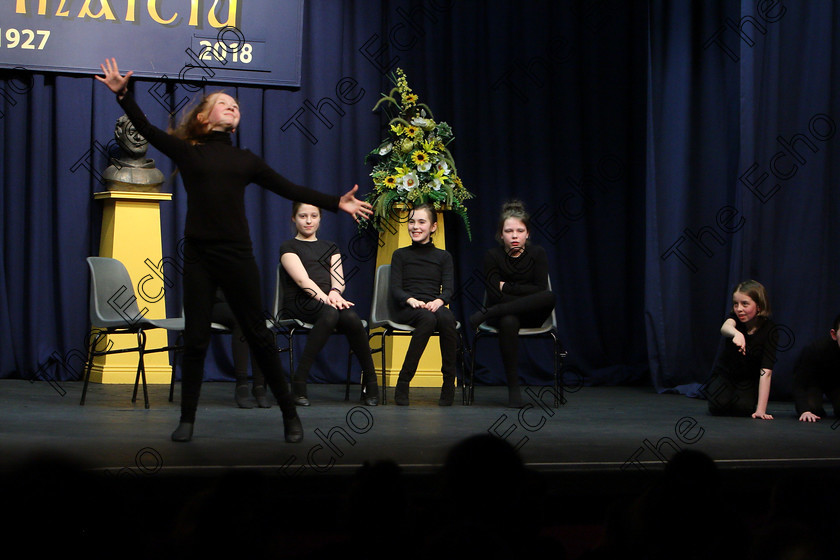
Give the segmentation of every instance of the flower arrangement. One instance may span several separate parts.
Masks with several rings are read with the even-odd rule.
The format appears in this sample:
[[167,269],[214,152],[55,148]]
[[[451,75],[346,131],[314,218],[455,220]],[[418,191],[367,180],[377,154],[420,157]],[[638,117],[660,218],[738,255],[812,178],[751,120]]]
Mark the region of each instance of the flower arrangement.
[[374,214],[371,220],[375,228],[380,231],[384,229],[383,225],[396,205],[402,204],[409,207],[423,203],[431,203],[435,209],[446,208],[463,218],[470,240],[471,236],[469,221],[464,201],[474,196],[463,185],[452,156],[447,146],[454,138],[452,128],[445,122],[436,122],[428,106],[418,102],[420,98],[410,89],[404,71],[399,67],[391,78],[396,85],[388,95],[383,95],[374,107],[374,112],[382,105],[390,119],[386,129],[387,138],[366,156],[365,163],[373,163],[374,167],[370,175],[375,187],[365,198],[373,207]]

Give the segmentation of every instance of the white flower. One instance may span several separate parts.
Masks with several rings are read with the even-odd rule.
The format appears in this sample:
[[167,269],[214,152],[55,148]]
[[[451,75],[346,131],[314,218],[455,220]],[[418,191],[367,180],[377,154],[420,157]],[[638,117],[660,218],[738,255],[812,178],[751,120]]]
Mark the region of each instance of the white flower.
[[393,143],[389,143],[385,146],[381,147],[379,151],[379,155],[382,156],[386,155],[391,151],[393,147]]
[[438,191],[440,188],[442,184],[440,180],[436,178],[433,178],[431,184],[432,182],[432,186],[433,190]]
[[431,168],[431,164],[429,161],[425,161],[417,166],[417,170],[420,172],[426,172],[430,170]]
[[412,172],[403,176],[401,181],[401,185],[405,191],[410,191],[418,185],[418,179],[415,173]]
[[444,175],[449,175],[450,171],[446,162],[441,160],[437,163],[435,167],[437,171],[442,171]]
[[416,117],[412,119],[411,124],[418,127],[423,128],[427,126],[428,126],[429,122],[427,119],[418,117]]

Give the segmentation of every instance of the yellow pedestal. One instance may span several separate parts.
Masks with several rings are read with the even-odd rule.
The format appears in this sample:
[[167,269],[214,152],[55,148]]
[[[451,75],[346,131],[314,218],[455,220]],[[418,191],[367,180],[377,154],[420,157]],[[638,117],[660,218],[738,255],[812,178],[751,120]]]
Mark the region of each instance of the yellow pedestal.
[[[380,233],[380,244],[377,254],[376,266],[390,264],[393,253],[396,249],[410,245],[411,241],[407,228],[408,210],[399,210],[399,218],[392,219],[386,230]],[[440,348],[438,336],[431,337],[424,353],[419,363],[416,373],[411,383],[411,387],[440,387],[442,382]],[[410,340],[408,336],[386,337],[386,373],[387,385],[391,387],[395,386]],[[445,249],[445,240],[444,217],[442,212],[438,212],[438,225],[437,230],[432,236],[435,246],[441,249]],[[375,338],[371,341],[376,345],[380,342]],[[375,357],[377,368],[380,364],[379,359]]]
[[[154,319],[166,317],[164,290],[164,279],[159,271],[162,259],[162,249],[159,202],[172,200],[172,193],[108,191],[94,194],[94,198],[103,201],[103,214],[99,256],[114,258],[124,263],[131,277],[138,307],[145,317]],[[103,383],[134,383],[138,359],[136,351],[96,357],[91,370],[91,381]],[[145,355],[145,368],[147,384],[169,384],[172,372],[168,351]],[[155,329],[146,332],[146,349],[153,349],[167,346],[167,330]],[[137,335],[112,335],[107,338],[114,343],[113,349],[136,346]],[[180,282],[180,272],[170,267],[164,272],[167,281]],[[108,342],[103,341],[99,347],[106,349]]]

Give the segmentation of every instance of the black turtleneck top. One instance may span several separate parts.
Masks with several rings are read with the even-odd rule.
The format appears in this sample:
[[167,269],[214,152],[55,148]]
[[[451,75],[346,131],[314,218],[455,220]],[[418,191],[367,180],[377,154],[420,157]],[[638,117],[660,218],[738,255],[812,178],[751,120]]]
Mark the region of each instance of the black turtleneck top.
[[411,297],[425,302],[440,298],[445,304],[449,304],[454,292],[454,268],[452,256],[449,252],[435,247],[432,242],[421,244],[413,243],[409,246],[398,249],[392,255],[390,282],[391,293],[400,308],[407,306],[406,300]]
[[277,173],[259,157],[250,151],[233,146],[230,133],[212,132],[202,137],[194,144],[169,134],[151,124],[136,103],[131,93],[127,93],[119,102],[134,126],[151,144],[176,164],[182,176],[188,199],[185,232],[187,238],[206,241],[251,242],[245,210],[244,189],[249,183],[254,183],[286,198],[314,205],[333,212],[338,209],[339,197],[325,194],[293,183]]

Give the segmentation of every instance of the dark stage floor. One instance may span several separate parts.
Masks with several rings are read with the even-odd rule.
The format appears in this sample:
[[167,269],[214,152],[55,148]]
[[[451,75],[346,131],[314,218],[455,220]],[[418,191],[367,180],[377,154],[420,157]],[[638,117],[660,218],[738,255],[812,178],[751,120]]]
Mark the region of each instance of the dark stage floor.
[[[103,533],[115,541],[144,540],[134,551],[140,556],[172,544],[172,535],[184,530],[181,515],[213,485],[243,477],[231,506],[225,506],[218,521],[222,538],[237,512],[251,512],[256,502],[268,501],[272,517],[288,513],[290,504],[296,514],[272,525],[270,544],[281,548],[268,557],[320,557],[333,544],[347,543],[370,525],[382,554],[393,528],[387,522],[397,494],[404,492],[410,504],[399,519],[420,532],[441,527],[436,512],[462,493],[446,490],[441,468],[449,448],[469,436],[494,431],[516,446],[529,469],[530,502],[524,515],[533,517],[541,538],[575,558],[601,540],[611,505],[631,500],[662,475],[664,463],[678,449],[699,449],[717,462],[722,481],[721,491],[733,508],[756,520],[770,508],[771,490],[780,479],[804,482],[829,497],[835,520],[840,460],[840,423],[831,418],[815,424],[798,423],[791,402],[773,402],[769,408],[775,421],[709,417],[705,402],[677,395],[662,395],[641,387],[585,387],[566,395],[567,403],[559,409],[540,406],[529,396],[531,407],[518,411],[504,408],[505,387],[476,387],[475,405],[460,405],[460,390],[453,408],[438,407],[436,389],[411,389],[411,407],[383,406],[368,408],[344,401],[343,385],[310,385],[311,408],[299,408],[306,434],[302,444],[284,444],[280,408],[246,410],[234,407],[232,383],[204,383],[193,442],[177,445],[168,439],[180,416],[178,404],[168,402],[168,386],[150,386],[151,409],[130,402],[130,385],[90,385],[86,406],[80,406],[81,383],[62,382],[60,386],[22,380],[0,380],[0,464],[7,518],[13,515],[18,525],[0,525],[12,532],[38,533],[38,526],[26,520],[49,511],[50,519],[73,518],[65,536],[81,546]],[[381,478],[365,482],[356,472],[364,461],[391,460],[400,466],[399,484]],[[367,484],[360,507],[375,518],[359,527],[346,501]],[[463,493],[473,501],[484,490],[474,488]],[[491,496],[506,485],[490,483],[486,491]],[[99,521],[91,527],[79,508]],[[66,545],[54,539],[51,544],[62,551]],[[56,475],[56,465],[70,474]]]
[[[533,405],[521,412],[504,408],[505,387],[477,387],[473,406],[461,406],[459,389],[454,407],[437,407],[437,389],[412,389],[411,407],[389,405],[369,408],[345,401],[343,385],[310,385],[311,407],[298,409],[306,432],[303,444],[284,444],[279,409],[239,409],[233,404],[233,383],[204,383],[193,442],[177,445],[168,439],[178,420],[179,404],[168,402],[168,386],[150,386],[150,409],[144,409],[140,394],[137,403],[130,403],[131,386],[91,384],[85,406],[79,406],[81,382],[62,382],[60,386],[7,379],[0,382],[1,467],[12,468],[34,453],[54,453],[74,458],[91,469],[114,470],[135,466],[135,458],[142,449],[141,460],[159,473],[198,473],[240,467],[277,471],[286,465],[286,475],[301,467],[301,474],[335,474],[354,470],[363,462],[390,458],[409,472],[432,472],[441,465],[449,447],[470,435],[492,431],[518,446],[524,460],[533,469],[545,472],[625,472],[656,468],[679,447],[697,449],[710,455],[722,469],[759,469],[840,467],[840,424],[833,417],[812,425],[797,422],[791,402],[772,402],[770,408],[774,421],[713,417],[707,414],[705,401],[677,395],[655,394],[651,389],[631,387],[584,387],[566,395],[566,404],[558,409],[551,408],[551,392],[542,393],[546,406],[536,406],[537,387],[525,391],[525,402]],[[331,445],[324,445],[323,438],[332,431]]]

